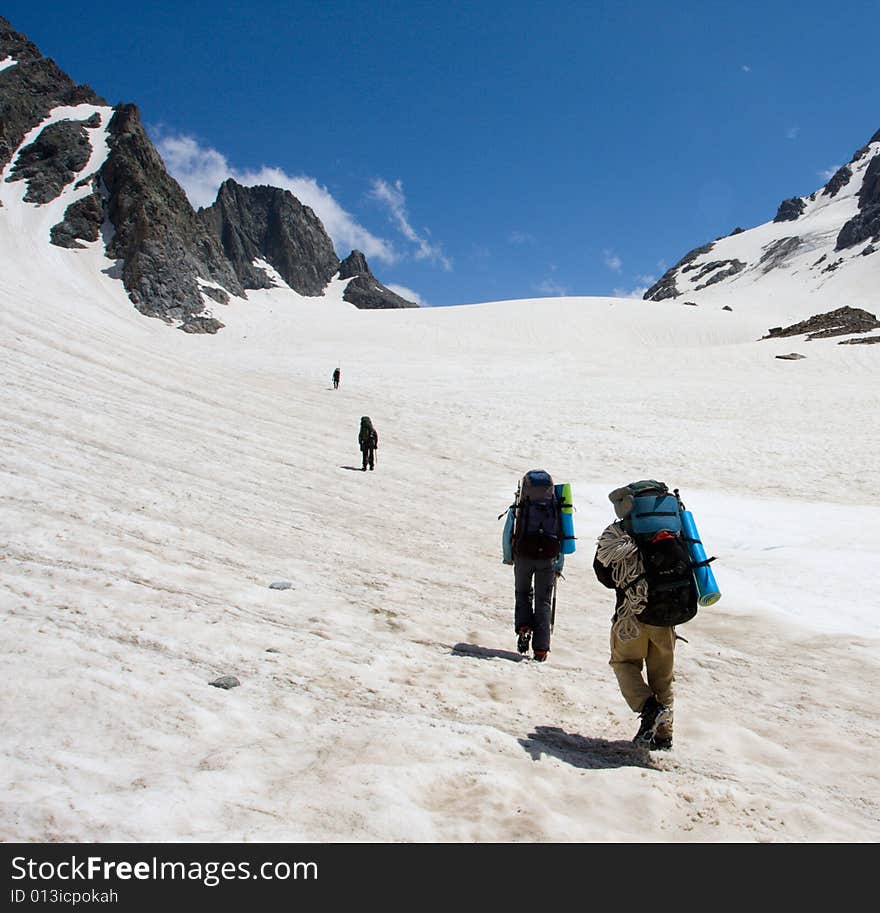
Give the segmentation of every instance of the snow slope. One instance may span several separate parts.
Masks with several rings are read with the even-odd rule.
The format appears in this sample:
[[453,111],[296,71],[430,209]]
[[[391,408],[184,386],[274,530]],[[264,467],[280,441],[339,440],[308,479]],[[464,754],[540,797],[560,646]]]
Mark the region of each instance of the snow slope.
[[[820,291],[806,302],[777,283],[769,293],[717,296],[703,306],[593,298],[514,301],[435,310],[359,311],[341,300],[342,282],[315,300],[278,287],[213,310],[227,326],[215,337],[187,335],[134,311],[99,243],[79,252],[47,246],[48,215],[21,201],[24,185],[2,183],[0,217],[0,560],[3,669],[0,839],[7,841],[876,841],[880,836],[877,748],[879,512],[875,484],[880,347],[794,339],[757,342],[768,327],[836,305]],[[679,632],[675,751],[647,757],[630,748],[637,720],[626,708],[607,663],[611,594],[596,583],[591,568],[594,538],[613,517],[607,491],[643,476],[677,485],[700,526],[725,596]],[[574,485],[579,550],[567,560],[550,661],[536,665],[514,652],[512,573],[500,563],[500,521],[521,473],[538,465]],[[381,436],[377,472],[361,473],[356,438],[360,415],[371,415]],[[221,674],[237,675],[242,686],[226,692],[208,684]],[[809,357],[794,363],[773,358],[794,348]],[[338,392],[329,381],[337,363],[343,374]]]

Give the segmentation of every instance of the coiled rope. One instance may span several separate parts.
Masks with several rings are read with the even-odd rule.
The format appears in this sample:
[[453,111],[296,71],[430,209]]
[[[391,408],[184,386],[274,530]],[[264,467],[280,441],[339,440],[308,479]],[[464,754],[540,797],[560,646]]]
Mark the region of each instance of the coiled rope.
[[612,627],[621,641],[631,640],[639,636],[641,632],[637,617],[646,607],[648,594],[647,583],[644,577],[644,564],[635,542],[623,528],[622,522],[616,521],[608,526],[599,537],[597,557],[601,564],[610,568],[614,585],[625,594],[622,603],[616,611],[616,620]]

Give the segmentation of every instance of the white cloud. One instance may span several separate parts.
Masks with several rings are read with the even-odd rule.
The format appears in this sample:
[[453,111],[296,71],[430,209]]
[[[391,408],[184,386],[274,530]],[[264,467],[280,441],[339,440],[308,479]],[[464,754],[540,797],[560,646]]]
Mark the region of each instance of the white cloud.
[[606,266],[613,271],[620,273],[622,266],[622,262],[619,257],[609,250],[603,250],[603,261]]
[[790,127],[786,132],[786,138],[791,140],[795,140],[798,136],[800,131],[800,127]]
[[396,284],[386,284],[387,288],[409,301],[413,302],[423,307],[429,306],[425,299],[416,292],[408,287]]
[[162,136],[161,131],[156,145],[171,175],[180,183],[194,207],[204,207],[212,204],[222,183],[230,177],[244,186],[267,185],[289,190],[300,202],[314,210],[337,249],[344,257],[349,249],[360,249],[367,257],[390,264],[400,259],[391,241],[377,237],[362,226],[315,179],[304,175],[291,176],[279,168],[263,166],[258,169],[238,169],[231,167],[224,155],[213,148],[201,146],[194,138],[182,134]]
[[746,73],[750,73],[751,71],[751,66],[746,64],[742,65],[741,70]]
[[[447,271],[452,271],[452,262],[443,252],[441,245],[432,243],[426,238],[417,233],[409,221],[402,181],[398,180],[391,184],[381,178],[373,179],[370,197],[386,206],[394,223],[407,240],[416,245],[415,258],[428,260],[439,264]],[[426,234],[430,234],[426,229],[422,229]]]
[[821,170],[817,173],[823,180],[827,182],[838,171],[840,167],[838,164],[827,169]]
[[629,290],[618,288],[613,289],[613,297],[621,298],[642,299],[645,293],[650,286],[650,284]]
[[533,286],[534,290],[547,297],[560,297],[568,294],[568,289],[552,279],[548,278]]

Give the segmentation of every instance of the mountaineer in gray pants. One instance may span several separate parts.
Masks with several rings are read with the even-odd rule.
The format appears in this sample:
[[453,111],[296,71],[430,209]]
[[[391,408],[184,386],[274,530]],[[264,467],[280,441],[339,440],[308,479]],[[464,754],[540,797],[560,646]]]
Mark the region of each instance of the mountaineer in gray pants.
[[535,659],[544,660],[550,648],[551,630],[551,607],[553,591],[556,581],[558,558],[534,559],[514,555],[515,604],[515,628],[518,635],[524,627],[532,631],[532,643]]

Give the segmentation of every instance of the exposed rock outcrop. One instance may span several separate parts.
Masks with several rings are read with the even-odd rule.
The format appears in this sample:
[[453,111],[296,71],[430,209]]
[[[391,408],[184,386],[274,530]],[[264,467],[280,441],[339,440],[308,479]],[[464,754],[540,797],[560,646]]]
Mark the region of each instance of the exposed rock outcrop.
[[321,222],[310,207],[305,206],[289,191],[267,186],[244,187],[230,178],[221,186],[215,204],[199,211],[199,218],[218,238],[244,288],[269,288],[273,285],[266,273],[253,265],[255,258],[264,260],[275,268],[289,286],[301,294],[309,296],[319,296],[339,267],[339,261],[332,243]]
[[785,199],[780,204],[776,215],[772,221],[776,222],[792,221],[800,218],[806,207],[806,202],[800,197]]
[[63,120],[46,126],[32,143],[21,149],[7,181],[12,182],[24,180],[28,186],[24,197],[25,201],[41,204],[49,202],[59,196],[61,192],[88,163],[92,150],[86,128],[100,126],[100,116],[96,114],[86,121]]
[[880,324],[875,315],[862,309],[844,306],[832,311],[817,315],[786,327],[777,327],[769,329],[767,334],[761,339],[781,338],[799,335],[806,335],[808,341],[817,339],[868,332],[880,328]]
[[835,249],[839,251],[870,239],[875,242],[880,241],[880,152],[872,158],[866,169],[859,195],[859,212],[845,223],[838,236]]
[[[183,319],[201,312],[205,306],[196,278],[212,281],[238,296],[244,296],[244,289],[224,254],[216,237],[196,215],[183,190],[167,172],[161,159],[144,131],[137,108],[133,105],[119,105],[109,125],[110,155],[101,170],[101,177],[107,190],[106,212],[116,231],[107,248],[108,257],[123,260],[123,281],[136,308],[143,313],[168,320]],[[224,293],[214,294],[221,301],[228,299]]]
[[822,192],[824,196],[834,197],[841,189],[847,185],[852,177],[853,172],[847,164],[838,169],[825,186]]
[[70,248],[82,248],[80,241],[98,241],[105,214],[103,197],[97,186],[99,182],[97,178],[93,182],[93,189],[92,193],[67,207],[64,218],[61,222],[52,227],[50,234],[51,242],[58,246]]
[[700,256],[711,251],[715,242],[710,242],[688,252],[681,260],[663,274],[659,280],[644,293],[643,300],[651,300],[658,301],[677,297],[681,294],[678,290],[675,281],[677,272],[693,262]]
[[43,57],[38,48],[23,35],[14,31],[7,19],[0,17],[0,59],[11,58],[17,63],[0,71],[0,168],[5,167],[14,152],[21,144],[28,132],[42,122],[54,107],[87,103],[102,106],[108,104],[87,85],[78,85],[50,59]]
[[784,265],[785,261],[800,247],[801,239],[796,236],[778,239],[766,245],[757,265],[762,268],[762,272],[766,273],[775,268]]
[[372,273],[362,252],[355,250],[340,264],[339,274],[341,279],[351,277],[343,295],[344,300],[362,309],[408,308],[419,307],[416,303],[409,301],[391,290],[378,281]]

